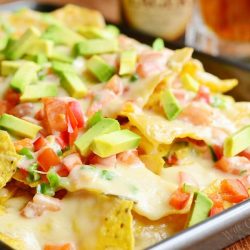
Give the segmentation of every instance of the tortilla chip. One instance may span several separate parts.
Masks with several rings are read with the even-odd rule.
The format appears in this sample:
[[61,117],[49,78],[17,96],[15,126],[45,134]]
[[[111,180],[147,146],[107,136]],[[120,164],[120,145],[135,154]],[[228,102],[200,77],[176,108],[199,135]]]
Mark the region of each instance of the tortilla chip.
[[15,172],[16,170],[16,166],[17,162],[20,158],[20,157],[15,151],[14,145],[13,144],[8,133],[4,131],[0,130],[0,188],[2,188],[11,178]]
[[94,10],[92,10],[74,5],[69,4],[64,7],[52,12],[51,15],[53,15],[56,19],[60,21],[72,29],[73,28],[77,30],[79,27],[84,26],[94,26],[99,27],[101,28],[105,26],[105,22],[103,16],[98,11]]
[[133,202],[119,199],[115,199],[113,203],[113,208],[110,212],[104,219],[103,225],[101,227],[97,245],[97,249],[99,250],[110,249],[108,250],[114,249],[118,250],[119,249],[129,250],[134,248],[133,224],[133,218],[131,212],[133,206]]
[[3,242],[11,247],[16,250],[23,250],[28,249],[25,246],[24,242],[22,240],[8,236],[9,235],[0,233],[0,241],[4,241]]

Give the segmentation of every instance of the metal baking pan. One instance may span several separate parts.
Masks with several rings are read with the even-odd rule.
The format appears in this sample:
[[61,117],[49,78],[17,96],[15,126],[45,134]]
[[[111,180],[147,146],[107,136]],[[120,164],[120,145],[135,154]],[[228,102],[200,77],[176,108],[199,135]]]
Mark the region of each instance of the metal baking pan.
[[[212,250],[222,249],[239,240],[249,235],[250,235],[250,200],[245,201],[236,205],[213,217],[208,219],[203,222],[184,230],[179,233],[148,248],[151,250],[177,250],[181,249],[194,250]],[[240,85],[228,94],[232,95],[237,101],[250,101],[250,64],[248,65],[240,62],[236,62],[221,58],[211,56],[201,52],[195,51],[193,56],[202,62],[206,70],[222,78],[238,78]],[[39,11],[48,12],[57,8],[58,6],[50,4],[39,4],[32,1],[20,1],[1,5],[0,6],[0,11],[7,10],[17,10],[21,8],[28,7]],[[129,28],[125,25],[120,25],[119,27],[123,33],[140,41],[147,44],[151,44],[155,38],[151,36],[143,34]],[[166,47],[173,49],[180,48],[184,44],[177,44],[166,42]],[[0,241],[0,250],[11,250],[11,248]]]

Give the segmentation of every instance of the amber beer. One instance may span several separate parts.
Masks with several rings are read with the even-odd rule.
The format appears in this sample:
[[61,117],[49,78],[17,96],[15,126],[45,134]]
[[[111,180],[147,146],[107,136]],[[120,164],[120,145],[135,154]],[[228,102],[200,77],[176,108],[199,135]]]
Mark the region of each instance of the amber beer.
[[129,25],[138,30],[155,36],[159,36],[169,40],[174,40],[178,38],[184,34],[186,26],[192,14],[193,4],[193,0],[122,0],[123,14],[124,18]]
[[210,29],[216,33],[216,35],[223,39],[232,41],[243,42],[250,42],[250,0],[200,0],[201,13],[206,24]]

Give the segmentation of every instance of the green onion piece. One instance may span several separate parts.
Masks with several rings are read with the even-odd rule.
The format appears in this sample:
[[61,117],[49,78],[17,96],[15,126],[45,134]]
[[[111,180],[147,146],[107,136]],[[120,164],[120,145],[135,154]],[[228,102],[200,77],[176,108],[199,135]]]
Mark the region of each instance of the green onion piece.
[[93,126],[97,123],[103,119],[103,116],[101,111],[98,111],[90,117],[87,122],[87,127],[89,128]]
[[114,177],[114,173],[110,171],[106,170],[102,170],[101,173],[101,177],[109,181],[111,181]]
[[51,187],[53,188],[57,188],[59,186],[60,182],[60,178],[57,173],[56,173],[53,171],[49,171],[47,174],[47,178],[49,182]]
[[33,155],[30,149],[24,147],[24,148],[21,149],[18,153],[18,154],[26,156],[28,159],[34,159]]
[[152,45],[152,46],[155,51],[159,51],[163,50],[165,46],[164,47],[164,43],[163,39],[159,38],[155,39],[155,40]]
[[40,178],[40,174],[36,172],[38,165],[39,164],[36,163],[32,164],[32,165],[28,167],[28,171],[29,175],[28,174],[27,181],[30,182],[35,182],[39,180]]
[[246,149],[250,146],[250,125],[247,126],[241,129],[227,138],[224,142],[224,152],[223,152],[226,157],[232,157],[236,155]]
[[217,96],[213,96],[212,99],[211,106],[213,107],[220,108],[222,109],[226,107],[226,103],[225,99],[224,99],[221,97]]
[[57,153],[58,156],[62,156],[63,154],[62,150],[58,150]]
[[161,99],[161,103],[162,105],[167,118],[169,119],[167,120],[173,120],[179,115],[182,110],[182,109],[178,101],[173,94],[170,89],[166,89],[162,94]]
[[138,80],[139,78],[139,77],[137,74],[133,74],[130,78],[130,82],[134,82]]
[[55,195],[55,191],[54,188],[51,187],[50,184],[46,183],[42,183],[38,185],[37,188],[37,192],[40,193],[45,194],[43,195],[53,196]]

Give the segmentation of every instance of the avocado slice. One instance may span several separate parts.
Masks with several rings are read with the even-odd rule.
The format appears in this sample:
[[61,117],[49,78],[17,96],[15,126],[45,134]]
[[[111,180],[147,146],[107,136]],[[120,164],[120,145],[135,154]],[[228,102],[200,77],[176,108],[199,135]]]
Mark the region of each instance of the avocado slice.
[[101,57],[97,56],[92,56],[87,62],[87,69],[101,82],[105,82],[109,80],[114,74],[115,73],[115,69],[104,61]]
[[15,89],[21,92],[22,94],[24,91],[25,87],[33,82],[37,81],[37,72],[40,67],[36,64],[32,62],[27,62],[22,65],[19,68],[14,75],[10,83],[10,86]]
[[104,118],[101,111],[98,111],[90,117],[87,122],[87,127],[89,128],[93,126],[98,122],[102,120]]
[[121,53],[120,60],[120,64],[119,75],[123,75],[132,74],[135,72],[137,56],[136,51],[132,50],[127,50],[129,51],[124,51]]
[[154,48],[152,49],[156,51],[160,51],[164,49],[165,48],[164,41],[164,40],[160,38],[156,38],[153,43],[152,46]]
[[120,126],[119,122],[114,119],[108,118],[103,118],[103,119],[90,128],[79,138],[75,141],[75,145],[76,147],[80,152],[82,156],[86,156],[89,151],[90,146],[93,140],[96,136],[112,132],[113,131],[115,131],[120,130]]
[[26,86],[24,91],[20,98],[20,99],[22,102],[31,101],[37,101],[42,98],[47,97],[52,97],[57,96],[58,92],[58,89],[56,85],[48,83],[39,83],[35,84]]
[[57,61],[53,61],[52,64],[52,68],[56,73],[61,74],[64,72],[69,72],[77,74],[76,73],[76,72],[74,68],[71,64]]
[[185,89],[196,92],[199,90],[199,86],[200,86],[198,81],[195,80],[190,74],[186,73],[181,77],[181,80]]
[[62,75],[62,79],[61,84],[72,97],[77,98],[81,98],[85,96],[87,92],[87,88],[83,82],[78,76],[77,74],[70,72],[63,72]]
[[43,54],[47,56],[48,57],[52,54],[53,50],[54,43],[51,41],[47,40],[37,39],[37,40],[33,42],[31,47],[30,48],[26,53],[28,55],[32,55]]
[[72,46],[77,43],[84,40],[84,37],[83,37],[77,33],[68,28],[64,26],[58,25],[50,25],[44,33],[42,34],[42,38],[45,39],[54,41],[54,43],[58,44],[69,45],[67,46]]
[[206,219],[209,215],[209,213],[213,205],[213,204],[212,200],[207,197],[204,193],[200,192],[196,192],[194,196],[194,198],[192,206],[187,225],[189,227],[194,225]]
[[6,76],[14,74],[18,69],[25,61],[9,61],[5,60],[1,62],[1,74],[2,76]]
[[0,127],[9,131],[18,136],[22,137],[35,138],[37,134],[37,133],[43,128],[35,124],[28,122],[24,120],[8,114],[3,114],[0,118]]
[[118,51],[118,40],[116,39],[88,39],[90,40],[85,40],[77,44],[76,45],[76,51],[79,55],[88,56],[94,55],[97,54],[109,53]]
[[167,118],[169,119],[167,120],[173,120],[179,115],[182,110],[182,109],[178,101],[173,94],[170,89],[166,89],[162,94],[161,99],[161,103],[162,105]]
[[91,145],[91,150],[96,154],[101,157],[108,157],[115,154],[138,147],[141,137],[133,132],[125,129],[126,130],[121,130],[112,132],[107,134],[100,135],[94,138],[94,139]]
[[115,38],[115,34],[107,29],[100,28],[92,26],[82,26],[84,27],[80,27],[78,31],[80,34],[89,39],[97,38],[110,39]]
[[227,157],[232,157],[236,155],[246,149],[250,146],[250,125],[249,125],[247,126],[246,126],[241,129],[227,138],[224,142],[224,147],[223,145],[224,150],[223,154]]
[[13,43],[7,50],[5,54],[7,59],[15,60],[21,58],[26,52],[32,48],[33,44],[33,42],[37,40],[39,38],[40,34],[39,30],[33,27],[30,27],[20,38],[20,39],[14,42]]

